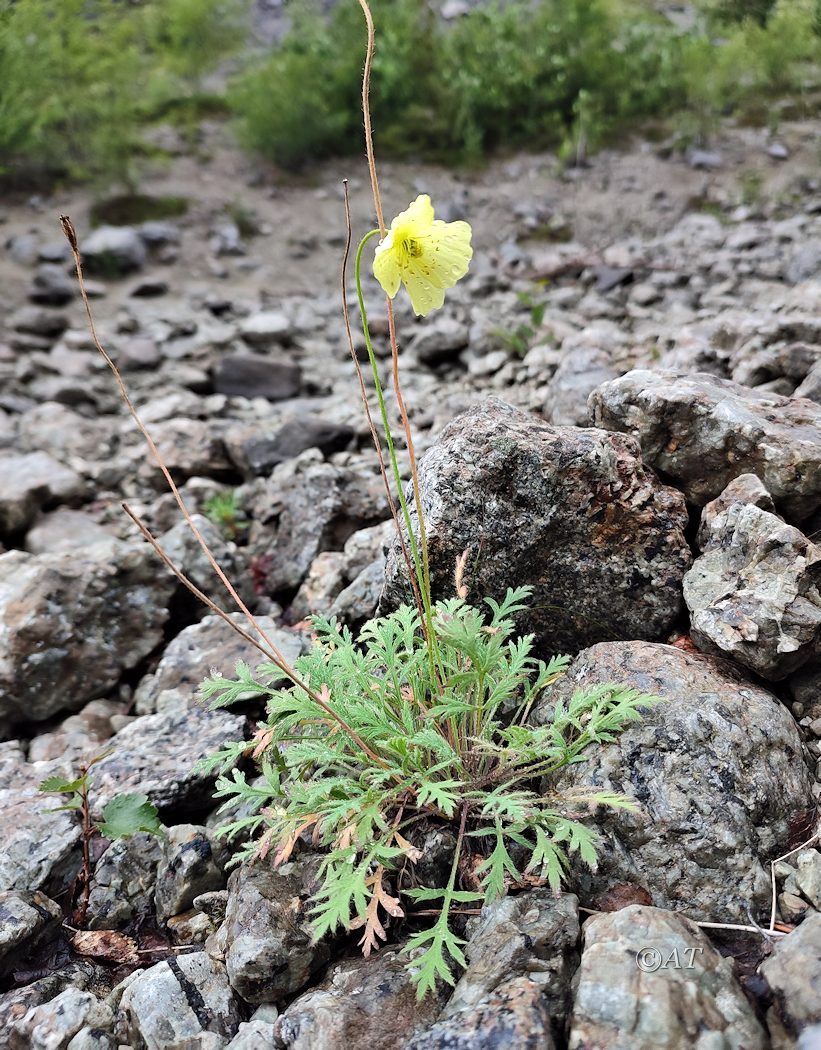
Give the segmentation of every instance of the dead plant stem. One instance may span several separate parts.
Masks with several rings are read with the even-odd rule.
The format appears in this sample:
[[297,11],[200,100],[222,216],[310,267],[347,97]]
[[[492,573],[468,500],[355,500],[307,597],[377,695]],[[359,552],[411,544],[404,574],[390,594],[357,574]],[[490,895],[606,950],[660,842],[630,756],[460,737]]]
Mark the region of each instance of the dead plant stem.
[[[145,439],[186,522],[216,574],[243,615],[269,648],[269,658],[286,676],[341,727],[364,753],[384,769],[385,763],[332,707],[303,681],[258,622],[238,593],[220,566],[192,517],[167,466],[164,461],[150,433],[143,423],[131,399],[121,374],[116,364],[104,348],[98,336],[85,284],[81,256],[76,231],[69,216],[61,216],[60,220],[63,231],[71,247],[78,284],[94,345],[103,358],[114,376],[121,396],[131,416]],[[225,619],[233,626],[238,627],[226,614]]]

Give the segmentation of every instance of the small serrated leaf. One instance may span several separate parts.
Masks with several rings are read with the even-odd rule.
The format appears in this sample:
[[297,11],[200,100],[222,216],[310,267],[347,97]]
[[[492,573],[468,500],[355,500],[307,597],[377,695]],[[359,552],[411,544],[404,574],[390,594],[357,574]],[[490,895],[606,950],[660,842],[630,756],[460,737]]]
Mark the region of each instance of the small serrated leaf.
[[139,793],[116,795],[102,810],[103,821],[97,826],[100,834],[109,839],[123,838],[138,832],[146,832],[157,835],[163,835],[163,830],[158,818],[157,808],[150,801],[146,795]]
[[58,775],[53,775],[43,780],[39,786],[38,791],[45,793],[72,793],[81,791],[86,782],[87,778],[83,777],[69,781]]

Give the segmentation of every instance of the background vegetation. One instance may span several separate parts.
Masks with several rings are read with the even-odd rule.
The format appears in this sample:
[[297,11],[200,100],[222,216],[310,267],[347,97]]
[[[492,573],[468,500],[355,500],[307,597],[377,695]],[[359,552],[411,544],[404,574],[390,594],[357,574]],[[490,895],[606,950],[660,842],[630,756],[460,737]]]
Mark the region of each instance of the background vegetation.
[[[373,70],[372,105],[381,154],[432,158],[456,163],[475,162],[495,148],[557,148],[566,161],[638,126],[658,125],[657,133],[678,132],[684,142],[704,138],[722,114],[775,125],[779,112],[773,102],[787,97],[805,111],[817,109],[821,84],[821,0],[702,0],[694,24],[684,30],[659,13],[653,0],[495,0],[448,24],[437,18],[424,0],[374,0],[380,39]],[[358,82],[365,51],[358,4],[340,2],[324,17],[316,0],[292,0],[292,30],[277,47],[261,53],[249,35],[249,0],[150,0],[127,4],[109,0],[0,0],[0,173],[129,180],[146,148],[143,132],[152,122],[171,119],[189,132],[203,112],[233,113],[242,143],[282,167],[299,167],[324,156],[360,151]]]

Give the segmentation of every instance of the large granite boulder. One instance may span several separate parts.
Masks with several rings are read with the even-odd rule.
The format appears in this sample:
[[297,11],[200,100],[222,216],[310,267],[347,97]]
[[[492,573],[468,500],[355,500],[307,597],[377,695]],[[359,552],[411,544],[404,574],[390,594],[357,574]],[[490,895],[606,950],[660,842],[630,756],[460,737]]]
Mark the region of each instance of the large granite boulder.
[[606,383],[593,392],[589,401],[593,423],[609,430],[632,434],[639,439],[645,461],[684,490],[689,501],[700,506],[717,497],[732,479],[744,473],[756,473],[786,516],[799,522],[811,516],[821,505],[821,406],[809,400],[758,391],[706,373],[689,374],[668,370],[638,370]]
[[115,686],[125,670],[133,668],[160,643],[175,579],[158,568],[155,556],[147,546],[119,544],[115,551],[95,547],[83,552],[32,555],[16,550],[0,555],[0,715],[14,720],[41,721],[62,710],[74,710]]
[[751,503],[736,502],[716,514],[708,515],[698,535],[703,551],[684,578],[684,596],[691,615],[691,635],[702,651],[729,657],[766,679],[781,680],[821,651],[821,549],[776,515]]
[[585,924],[581,967],[577,973],[569,1050],[587,1050],[594,1047],[610,1050],[677,1050],[684,1047],[706,1050],[720,1047],[724,1050],[766,1050],[769,1042],[733,971],[733,960],[724,958],[692,921],[656,908],[633,905],[618,911],[596,915]]
[[568,767],[546,788],[559,794],[579,789],[617,791],[634,801],[637,810],[600,808],[589,818],[601,831],[598,871],[575,862],[573,882],[583,904],[595,907],[601,895],[618,883],[631,883],[647,891],[653,904],[707,920],[749,922],[750,910],[763,921],[769,913],[771,891],[768,860],[787,851],[792,821],[812,806],[810,775],[804,757],[799,730],[788,710],[771,694],[741,677],[729,664],[664,645],[639,642],[598,644],[578,655],[565,675],[534,711],[535,720],[549,721],[553,702],[569,699],[574,690],[607,683],[621,683],[663,698],[610,743],[585,750],[583,761]]
[[[634,440],[595,429],[556,427],[494,398],[465,412],[450,423],[420,463],[420,479],[430,553],[432,590],[435,598],[452,596],[457,557],[468,551],[466,582],[475,601],[487,596],[501,599],[509,586],[528,584],[534,588],[531,609],[518,620],[523,632],[535,632],[537,644],[552,651],[577,650],[602,639],[664,638],[681,611],[681,580],[692,558],[684,534],[688,518],[681,494],[663,484],[643,466]],[[382,604],[383,612],[409,599],[407,570],[397,541],[389,555]]]

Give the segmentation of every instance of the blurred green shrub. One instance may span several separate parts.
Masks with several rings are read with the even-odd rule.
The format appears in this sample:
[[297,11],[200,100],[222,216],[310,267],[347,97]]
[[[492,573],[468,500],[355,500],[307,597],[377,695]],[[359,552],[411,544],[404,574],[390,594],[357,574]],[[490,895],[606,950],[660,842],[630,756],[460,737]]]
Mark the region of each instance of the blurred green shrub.
[[143,150],[140,140],[141,127],[174,101],[199,90],[203,76],[240,43],[247,0],[152,0],[138,5],[109,0],[0,0],[0,177],[25,182],[33,176],[83,178],[98,177],[106,181],[132,182],[135,161]]
[[[809,108],[821,87],[821,0],[701,0],[696,28],[685,33],[657,13],[651,0],[492,0],[452,23],[439,21],[427,0],[373,0],[379,35],[372,80],[372,110],[381,154],[471,164],[496,148],[556,148],[563,162],[572,162],[646,119],[660,120],[687,139],[704,137],[723,114],[733,112],[744,119],[774,122],[772,100],[787,94]],[[278,46],[262,55],[247,51],[226,95],[222,77],[208,77],[241,49],[247,33],[249,0],[0,0],[0,177],[30,186],[32,176],[88,178],[134,186],[137,162],[146,152],[142,129],[156,119],[172,120],[192,136],[203,113],[233,111],[243,143],[283,167],[297,168],[324,156],[359,152],[361,136],[359,76],[365,55],[360,10],[355,0],[339,0],[327,16],[320,0],[293,0],[288,8],[293,28]]]
[[18,172],[21,179],[29,175],[65,171],[79,176],[102,170],[123,174],[127,170],[145,87],[145,70],[129,15],[124,8],[107,0],[22,0],[0,0],[0,171],[7,176]]
[[[565,161],[580,156],[642,119],[690,114],[684,128],[702,135],[722,113],[754,104],[760,107],[778,93],[798,91],[821,81],[821,46],[812,31],[816,0],[719,0],[706,0],[707,18],[692,32],[682,32],[640,0],[512,0],[505,4],[490,2],[447,26],[434,18],[425,0],[374,0],[373,7],[380,34],[372,78],[372,109],[382,155],[418,156],[469,164],[496,147],[557,148]],[[230,98],[244,144],[283,166],[298,167],[323,156],[359,150],[360,110],[355,86],[364,55],[358,4],[342,2],[324,19],[312,0],[295,0],[293,29],[275,50],[249,66],[235,82]]]

